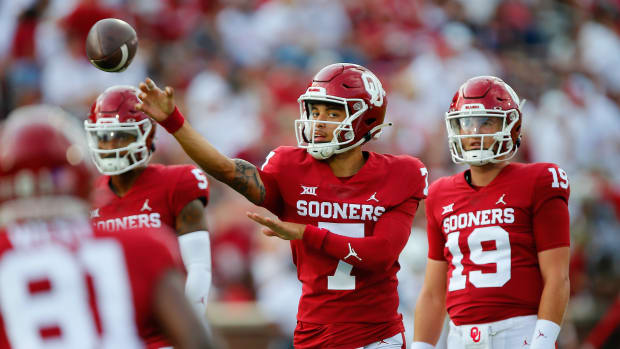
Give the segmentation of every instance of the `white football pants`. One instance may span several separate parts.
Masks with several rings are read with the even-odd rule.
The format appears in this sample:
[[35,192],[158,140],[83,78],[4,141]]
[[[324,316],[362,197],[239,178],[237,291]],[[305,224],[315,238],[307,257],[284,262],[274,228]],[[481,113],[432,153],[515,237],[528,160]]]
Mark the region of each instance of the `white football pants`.
[[531,315],[527,316],[519,316],[491,323],[456,326],[451,320],[447,343],[447,349],[525,349],[530,347],[531,342],[537,319],[537,315]]

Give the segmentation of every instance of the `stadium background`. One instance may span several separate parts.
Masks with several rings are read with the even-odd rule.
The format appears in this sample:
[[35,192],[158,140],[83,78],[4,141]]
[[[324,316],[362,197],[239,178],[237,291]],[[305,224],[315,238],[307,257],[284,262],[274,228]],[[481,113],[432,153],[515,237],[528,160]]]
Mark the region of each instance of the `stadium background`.
[[[136,84],[146,76],[176,89],[178,102],[194,126],[224,153],[260,165],[268,151],[279,145],[295,145],[293,121],[300,114],[296,100],[314,73],[326,64],[342,61],[358,63],[369,67],[380,77],[388,94],[388,119],[396,125],[382,134],[382,139],[366,148],[381,152],[406,153],[419,157],[429,167],[431,180],[464,169],[451,163],[442,118],[458,85],[474,75],[497,75],[512,85],[521,98],[526,98],[524,140],[518,161],[556,162],[568,172],[571,183],[571,300],[559,342],[562,349],[585,348],[620,348],[620,223],[620,0],[418,0],[55,0],[0,0],[0,121],[15,107],[36,103],[61,105],[81,123],[95,97],[111,84]],[[211,234],[214,277],[207,315],[214,331],[229,348],[290,348],[300,285],[296,279],[288,243],[259,235],[257,227],[243,213],[253,207],[235,192],[212,180],[211,199],[207,209]],[[128,70],[119,74],[99,72],[86,61],[83,42],[92,23],[107,17],[118,17],[133,24],[139,35],[138,55]],[[420,207],[409,242],[401,257],[400,294],[409,337],[415,300],[422,282],[426,249],[424,209]],[[168,164],[191,162],[171,137],[159,127],[153,161]]]

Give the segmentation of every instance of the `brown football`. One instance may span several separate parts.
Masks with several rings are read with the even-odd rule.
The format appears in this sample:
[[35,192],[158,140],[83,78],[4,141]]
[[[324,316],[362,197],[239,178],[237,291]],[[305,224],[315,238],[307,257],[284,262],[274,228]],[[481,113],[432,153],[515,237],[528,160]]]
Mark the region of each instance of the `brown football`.
[[109,72],[122,72],[129,66],[136,53],[138,45],[137,35],[134,29],[127,23],[119,19],[111,18],[107,18],[98,21],[91,27],[86,40],[86,53],[88,58],[93,65],[101,70]]

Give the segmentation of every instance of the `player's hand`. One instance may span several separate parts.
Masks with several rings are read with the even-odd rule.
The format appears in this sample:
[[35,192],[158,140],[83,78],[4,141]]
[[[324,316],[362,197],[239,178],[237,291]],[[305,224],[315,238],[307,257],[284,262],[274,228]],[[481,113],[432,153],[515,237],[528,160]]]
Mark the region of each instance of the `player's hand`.
[[174,92],[172,88],[168,86],[162,91],[150,78],[146,78],[145,81],[139,84],[139,91],[140,89],[139,97],[143,103],[136,104],[136,109],[142,111],[158,122],[162,122],[173,112],[175,107],[174,98]]
[[280,221],[278,218],[274,219],[260,215],[256,213],[247,212],[247,217],[264,226],[261,231],[264,235],[271,236],[275,236],[285,240],[293,240],[302,239],[305,228],[305,225],[296,223]]

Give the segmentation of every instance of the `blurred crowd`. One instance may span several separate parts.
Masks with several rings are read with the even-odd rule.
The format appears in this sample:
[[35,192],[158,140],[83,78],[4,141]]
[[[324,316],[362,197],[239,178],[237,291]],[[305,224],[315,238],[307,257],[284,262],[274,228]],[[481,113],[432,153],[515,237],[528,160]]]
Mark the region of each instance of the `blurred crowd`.
[[[387,119],[395,124],[367,148],[378,152],[405,153],[419,157],[429,168],[431,180],[465,169],[451,163],[443,117],[459,84],[476,75],[499,75],[526,101],[524,117],[524,139],[518,161],[554,162],[566,170],[571,181],[571,300],[560,340],[561,348],[620,348],[620,169],[620,0],[153,0],[0,0],[0,121],[18,106],[39,103],[60,105],[82,123],[95,97],[110,85],[136,84],[148,76],[175,89],[177,102],[193,125],[223,153],[260,165],[268,152],[279,145],[296,145],[292,123],[300,115],[297,100],[316,71],[330,62],[350,62],[365,65],[380,77],[389,96]],[[213,180],[208,211],[214,269],[213,304],[255,302],[257,313],[275,328],[271,348],[290,346],[300,288],[287,244],[260,236],[257,227],[245,217],[245,210],[257,210],[236,193]],[[118,17],[133,25],[139,36],[139,50],[131,66],[124,73],[105,73],[94,68],[86,59],[84,44],[89,29],[99,18]],[[422,206],[417,215],[410,241],[401,257],[401,288],[402,310],[409,323],[421,281],[426,257],[425,218]],[[158,129],[154,161],[169,164],[191,162],[162,128]]]

